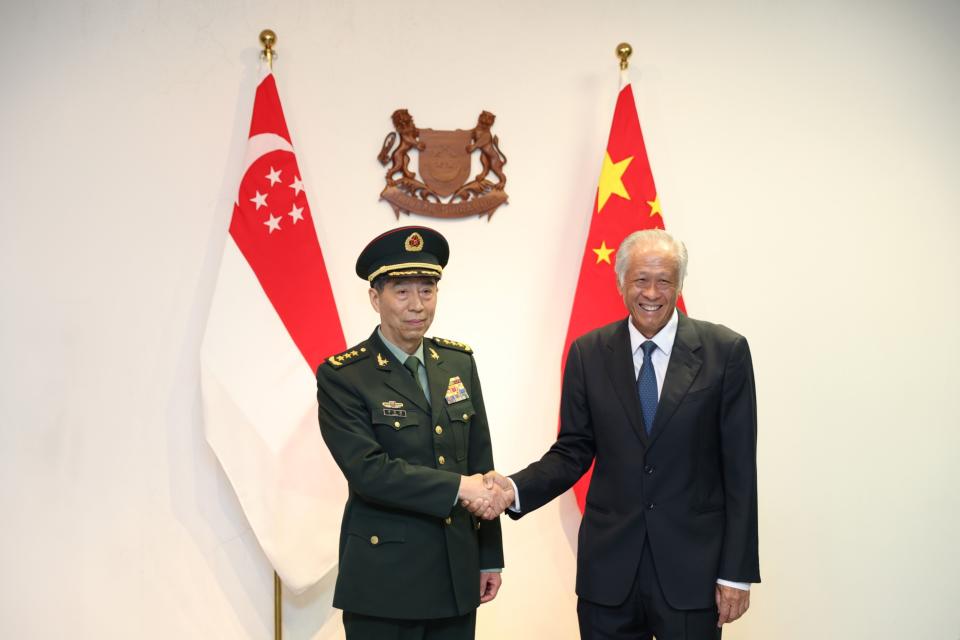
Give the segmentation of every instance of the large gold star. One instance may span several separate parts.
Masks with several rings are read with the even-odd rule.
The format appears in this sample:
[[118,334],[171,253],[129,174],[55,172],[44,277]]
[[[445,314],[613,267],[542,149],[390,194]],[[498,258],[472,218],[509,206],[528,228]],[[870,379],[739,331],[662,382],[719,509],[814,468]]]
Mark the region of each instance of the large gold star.
[[662,219],[662,212],[661,205],[657,194],[654,201],[647,201],[647,203],[651,208],[650,213],[650,217],[656,215],[660,215]]
[[632,161],[633,157],[628,157],[616,163],[613,162],[608,152],[605,154],[598,187],[598,213],[602,211],[605,205],[612,194],[617,195],[625,199],[630,200],[630,196],[625,187],[622,180],[623,175]]
[[610,256],[615,250],[615,248],[608,248],[605,243],[605,241],[601,241],[601,247],[597,249],[591,249],[597,256],[596,264],[600,264],[602,262],[606,262],[607,264],[611,264]]

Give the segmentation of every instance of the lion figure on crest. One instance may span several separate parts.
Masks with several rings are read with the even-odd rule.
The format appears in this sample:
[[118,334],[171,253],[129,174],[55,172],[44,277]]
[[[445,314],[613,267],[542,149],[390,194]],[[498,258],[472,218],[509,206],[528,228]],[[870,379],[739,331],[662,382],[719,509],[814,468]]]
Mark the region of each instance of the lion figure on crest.
[[409,159],[408,151],[415,148],[421,152],[424,148],[424,144],[419,141],[419,131],[416,127],[413,119],[407,109],[397,109],[392,115],[392,120],[396,131],[388,133],[384,141],[381,151],[378,156],[380,163],[385,166],[387,162],[387,155],[397,139],[398,133],[400,142],[390,157],[392,163],[386,174],[388,183],[394,184],[393,176],[399,172],[403,173],[400,179],[415,180],[415,174],[408,169]]
[[503,190],[506,183],[506,177],[502,170],[507,161],[506,157],[500,150],[498,136],[491,134],[491,128],[495,120],[495,115],[485,110],[479,115],[477,126],[471,131],[471,142],[466,149],[469,154],[478,149],[482,152],[480,157],[482,169],[481,173],[476,176],[475,182],[488,187],[492,185],[485,179],[492,171],[499,181],[493,188],[499,190]]

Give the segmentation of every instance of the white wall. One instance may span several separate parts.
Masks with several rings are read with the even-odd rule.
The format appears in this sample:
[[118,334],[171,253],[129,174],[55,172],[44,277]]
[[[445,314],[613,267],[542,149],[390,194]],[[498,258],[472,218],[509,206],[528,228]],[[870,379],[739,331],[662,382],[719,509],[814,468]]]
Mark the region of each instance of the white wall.
[[[453,245],[434,333],[474,344],[483,377],[499,469],[512,472],[541,454],[555,431],[560,352],[618,82],[613,45],[627,39],[636,49],[631,74],[668,228],[687,241],[692,260],[685,296],[692,315],[728,324],[751,339],[760,396],[761,565],[764,583],[754,588],[751,612],[724,635],[732,639],[960,638],[960,464],[960,398],[956,369],[960,222],[959,7],[954,2],[485,2],[247,2],[14,2],[0,4],[5,72],[0,109],[0,632],[2,638],[272,638],[272,574],[201,431],[197,353],[242,162],[257,65],[257,33],[269,25],[279,34],[276,74],[348,340],[361,340],[376,322],[352,263],[366,240],[396,223],[388,205],[377,202],[383,171],[374,159],[394,108],[407,106],[424,128],[469,128],[482,108],[492,110],[506,155],[511,203],[492,218],[436,222]],[[575,638],[572,499],[567,495],[520,523],[504,523],[507,566],[502,596],[479,612],[479,637]],[[287,639],[339,637],[336,618],[321,632],[328,584],[301,598],[286,597]]]

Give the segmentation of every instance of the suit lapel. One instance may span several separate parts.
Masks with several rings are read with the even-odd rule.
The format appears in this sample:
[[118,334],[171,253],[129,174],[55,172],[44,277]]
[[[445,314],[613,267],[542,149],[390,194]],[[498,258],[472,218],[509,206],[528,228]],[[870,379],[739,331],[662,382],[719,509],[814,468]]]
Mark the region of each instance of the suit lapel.
[[702,359],[698,352],[701,346],[699,337],[692,323],[681,313],[679,317],[678,327],[657,409],[649,445],[654,443],[668,426],[669,422],[696,376],[702,364]]
[[648,445],[648,438],[642,421],[633,363],[629,333],[627,325],[628,319],[615,325],[613,331],[605,340],[605,346],[609,351],[608,357],[604,359],[608,374],[616,394],[624,408],[629,421],[634,430],[644,445]]
[[383,343],[375,331],[371,338],[370,342],[374,352],[374,363],[377,369],[385,376],[384,383],[398,393],[416,405],[425,413],[430,414],[430,408],[422,392],[407,369],[403,366],[403,362],[397,362],[393,354]]

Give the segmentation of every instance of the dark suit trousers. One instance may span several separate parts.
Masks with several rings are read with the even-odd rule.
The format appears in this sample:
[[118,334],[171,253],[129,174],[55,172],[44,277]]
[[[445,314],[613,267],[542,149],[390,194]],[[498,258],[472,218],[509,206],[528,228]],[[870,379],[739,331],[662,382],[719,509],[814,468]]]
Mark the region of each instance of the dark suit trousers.
[[347,640],[473,640],[475,636],[476,611],[462,616],[430,620],[406,620],[374,617],[343,611],[343,621]]
[[722,631],[717,628],[718,613],[715,607],[687,611],[674,609],[667,602],[661,590],[649,544],[645,540],[638,572],[626,601],[618,606],[605,606],[579,599],[577,608],[581,639],[586,640],[659,640],[720,640]]

